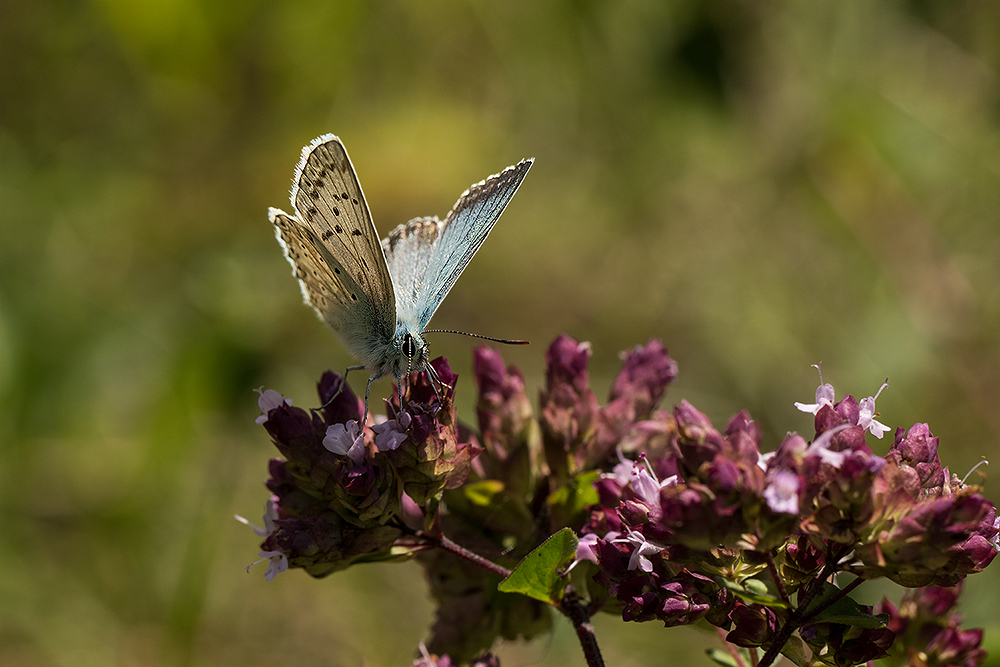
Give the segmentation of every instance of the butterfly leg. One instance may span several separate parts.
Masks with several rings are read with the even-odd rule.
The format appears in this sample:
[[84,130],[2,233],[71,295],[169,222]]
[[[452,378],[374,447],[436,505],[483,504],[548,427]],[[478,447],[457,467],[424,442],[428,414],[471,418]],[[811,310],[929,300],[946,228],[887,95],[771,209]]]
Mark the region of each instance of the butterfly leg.
[[329,399],[316,410],[322,410],[332,403],[339,395],[347,384],[347,377],[350,371],[355,370],[361,370],[365,368],[364,365],[357,365],[348,367],[342,377],[342,381],[339,387]]
[[396,378],[398,405],[400,410],[404,409],[403,408],[403,397],[404,393],[403,384],[403,377],[405,377],[401,374]]
[[381,373],[376,373],[369,377],[366,388],[364,404],[364,414],[359,426],[363,430],[367,422],[368,406],[371,385],[373,381],[380,377]]
[[443,399],[438,387],[444,387],[445,385],[442,381],[434,368],[428,363],[424,368],[431,382],[432,388],[438,401],[439,405],[443,404]]

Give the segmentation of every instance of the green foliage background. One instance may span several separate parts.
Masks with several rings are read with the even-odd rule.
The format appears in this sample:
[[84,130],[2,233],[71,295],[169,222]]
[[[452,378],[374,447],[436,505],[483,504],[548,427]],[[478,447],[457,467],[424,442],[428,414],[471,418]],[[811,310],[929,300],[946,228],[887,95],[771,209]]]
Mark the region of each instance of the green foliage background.
[[[367,566],[319,582],[292,571],[265,585],[261,570],[241,571],[256,555],[256,537],[230,518],[235,511],[256,519],[263,505],[269,439],[256,425],[255,386],[272,387],[308,407],[321,371],[348,365],[347,354],[303,305],[267,222],[267,206],[283,207],[301,146],[329,131],[345,140],[381,232],[418,215],[444,214],[466,186],[530,154],[538,160],[498,227],[434,319],[437,326],[533,340],[533,346],[503,351],[539,387],[545,347],[560,331],[593,343],[593,383],[604,395],[623,349],[660,336],[680,364],[681,376],[666,403],[688,398],[720,424],[744,406],[762,423],[772,449],[789,429],[811,434],[811,420],[791,405],[811,398],[818,382],[811,364],[823,361],[824,379],[860,398],[891,382],[877,406],[891,427],[927,421],[941,440],[941,458],[959,474],[998,452],[1000,422],[1000,4],[972,0],[794,2],[719,0],[406,1],[9,0],[0,6],[0,406],[0,664],[27,667],[110,665],[359,665],[405,665],[432,619],[418,567]],[[700,664],[711,634],[621,624],[611,618],[597,620],[609,665]],[[504,665],[583,665],[571,631],[564,624],[553,639],[503,649]],[[988,572],[973,579],[964,605],[971,624],[987,627],[986,644],[1000,644],[998,577]],[[473,418],[469,339],[439,334],[431,343],[457,367],[462,415]],[[995,474],[986,495],[999,499]]]

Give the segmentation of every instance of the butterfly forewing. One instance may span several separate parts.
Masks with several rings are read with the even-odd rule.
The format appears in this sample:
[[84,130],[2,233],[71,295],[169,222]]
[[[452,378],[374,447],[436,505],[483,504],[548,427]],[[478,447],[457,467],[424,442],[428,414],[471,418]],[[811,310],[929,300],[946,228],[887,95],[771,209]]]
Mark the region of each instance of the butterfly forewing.
[[384,255],[373,222],[354,169],[340,140],[335,135],[323,135],[305,148],[294,178],[291,199],[300,222],[316,236],[329,253],[366,294],[375,311],[376,322],[382,327],[394,332],[396,318],[393,290]]
[[370,323],[378,321],[377,310],[363,289],[350,275],[346,269],[327,249],[316,234],[294,218],[272,207],[269,214],[278,239],[300,285],[305,302],[312,306],[323,321],[340,335],[348,349],[359,358],[366,359],[372,348],[392,335],[392,328],[372,328]]
[[397,282],[396,295],[405,295],[405,303],[396,304],[400,320],[412,319],[421,330],[426,327],[434,313],[486,238],[519,186],[534,160],[527,159],[470,187],[460,198],[444,221],[440,222],[433,218],[417,219],[397,228],[383,243],[394,280],[407,284],[404,290]]

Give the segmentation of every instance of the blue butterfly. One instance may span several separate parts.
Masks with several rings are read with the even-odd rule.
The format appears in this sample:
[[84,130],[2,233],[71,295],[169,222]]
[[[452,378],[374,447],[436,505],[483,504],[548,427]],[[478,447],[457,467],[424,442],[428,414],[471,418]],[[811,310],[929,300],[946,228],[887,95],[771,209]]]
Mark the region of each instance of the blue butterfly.
[[429,361],[429,347],[424,335],[430,319],[490,232],[534,161],[528,158],[468,188],[442,222],[435,217],[416,218],[398,227],[380,242],[353,166],[339,137],[327,133],[305,146],[294,176],[290,199],[295,215],[271,207],[268,212],[277,237],[301,287],[304,299],[362,363],[347,370],[364,369],[371,371],[365,391],[365,424],[372,381],[388,374],[396,379],[402,393],[402,378],[413,371],[426,370],[436,391],[441,382]]

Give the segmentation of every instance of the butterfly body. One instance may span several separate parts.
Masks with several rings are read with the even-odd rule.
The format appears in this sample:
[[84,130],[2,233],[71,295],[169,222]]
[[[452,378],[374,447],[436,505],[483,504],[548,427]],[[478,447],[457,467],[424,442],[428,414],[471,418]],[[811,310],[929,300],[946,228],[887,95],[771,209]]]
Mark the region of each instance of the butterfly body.
[[325,323],[338,334],[347,349],[371,373],[366,391],[365,410],[372,380],[388,375],[399,380],[408,372],[424,370],[433,375],[429,362],[429,347],[423,333],[435,311],[489,233],[533,162],[527,159],[467,189],[443,221],[433,217],[417,218],[398,227],[380,242],[358,179],[341,141],[335,135],[323,135],[304,148],[294,176],[291,197],[294,216],[272,207],[268,213],[278,239],[300,285],[303,297]]

